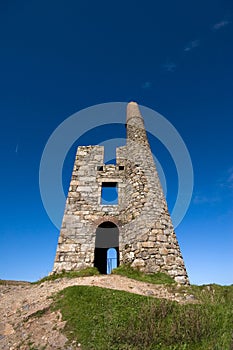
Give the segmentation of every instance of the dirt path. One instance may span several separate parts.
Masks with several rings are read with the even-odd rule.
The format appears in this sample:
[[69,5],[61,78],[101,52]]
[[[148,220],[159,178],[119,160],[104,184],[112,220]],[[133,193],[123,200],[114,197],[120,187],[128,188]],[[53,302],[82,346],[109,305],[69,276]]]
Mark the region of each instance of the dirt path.
[[[98,276],[82,277],[70,279],[65,278],[52,281],[47,281],[38,285],[29,284],[0,285],[0,350],[29,350],[44,349],[48,350],[57,349],[68,350],[77,349],[81,349],[80,344],[74,344],[66,347],[67,338],[60,332],[65,324],[62,320],[60,312],[50,312],[49,307],[52,301],[49,297],[55,293],[69,286],[80,285],[95,286],[125,291],[146,296],[153,296],[157,298],[163,298],[176,301],[181,303],[190,302],[195,302],[192,296],[175,292],[171,292],[163,285],[156,285],[137,281],[116,275],[104,275]],[[40,317],[32,317],[31,314],[47,308],[49,309]]]

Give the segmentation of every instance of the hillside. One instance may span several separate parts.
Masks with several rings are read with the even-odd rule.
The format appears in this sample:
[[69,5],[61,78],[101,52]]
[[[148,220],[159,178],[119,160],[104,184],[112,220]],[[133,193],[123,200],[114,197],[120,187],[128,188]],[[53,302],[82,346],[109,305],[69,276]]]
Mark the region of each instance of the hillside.
[[[49,280],[36,284],[10,281],[0,282],[0,350],[26,349],[34,350],[51,349],[147,349],[211,349],[222,350],[233,349],[233,343],[231,347],[231,331],[233,322],[232,307],[233,287],[208,286],[204,287],[179,287],[175,285],[159,285],[135,280],[119,275],[98,275],[94,276],[71,278],[61,278],[54,280]],[[171,332],[176,343],[168,342],[165,332]],[[158,337],[158,333],[161,337],[160,345],[155,343],[152,337]],[[206,347],[201,347],[201,341]],[[185,337],[181,342],[180,336]],[[189,330],[189,323],[193,323]]]

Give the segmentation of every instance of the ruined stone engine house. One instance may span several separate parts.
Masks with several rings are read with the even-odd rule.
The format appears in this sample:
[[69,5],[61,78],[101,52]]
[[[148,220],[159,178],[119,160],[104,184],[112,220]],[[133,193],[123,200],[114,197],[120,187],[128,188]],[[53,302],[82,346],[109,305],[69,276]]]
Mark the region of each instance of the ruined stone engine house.
[[[144,122],[137,103],[131,101],[127,106],[127,116],[126,120],[127,136],[126,146],[116,148],[116,165],[104,164],[104,146],[82,146],[78,147],[75,160],[61,228],[53,270],[53,273],[58,273],[63,270],[70,271],[96,266],[101,273],[110,273],[112,268],[126,263],[147,273],[162,272],[169,274],[179,284],[189,284],[188,277],[168,209],[155,165],[145,129]],[[104,202],[102,193],[115,193],[115,202]]]

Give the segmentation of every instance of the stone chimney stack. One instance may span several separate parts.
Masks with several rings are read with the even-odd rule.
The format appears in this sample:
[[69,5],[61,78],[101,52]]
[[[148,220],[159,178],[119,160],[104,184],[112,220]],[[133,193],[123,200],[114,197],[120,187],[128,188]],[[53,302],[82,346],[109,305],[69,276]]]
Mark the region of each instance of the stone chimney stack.
[[149,145],[144,124],[144,121],[140,111],[139,108],[138,104],[135,102],[129,102],[127,106],[126,124],[127,128],[127,145],[129,146],[131,141],[138,143],[145,146],[149,146]]
[[137,103],[133,101],[132,101],[128,103],[127,108],[126,122],[128,123],[131,118],[139,118],[143,120],[141,113],[139,109],[139,107]]

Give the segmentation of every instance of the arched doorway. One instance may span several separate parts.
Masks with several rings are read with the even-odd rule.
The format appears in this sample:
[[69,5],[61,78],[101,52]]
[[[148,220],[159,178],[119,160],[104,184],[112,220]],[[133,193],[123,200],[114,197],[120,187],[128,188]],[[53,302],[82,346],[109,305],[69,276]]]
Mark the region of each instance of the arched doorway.
[[[95,251],[94,266],[98,268],[99,272],[103,274],[111,273],[112,269],[111,266],[115,267],[119,266],[119,230],[117,226],[113,223],[109,221],[101,223],[96,230]],[[115,248],[115,256],[113,251],[108,248]],[[109,260],[114,259],[116,260]]]

